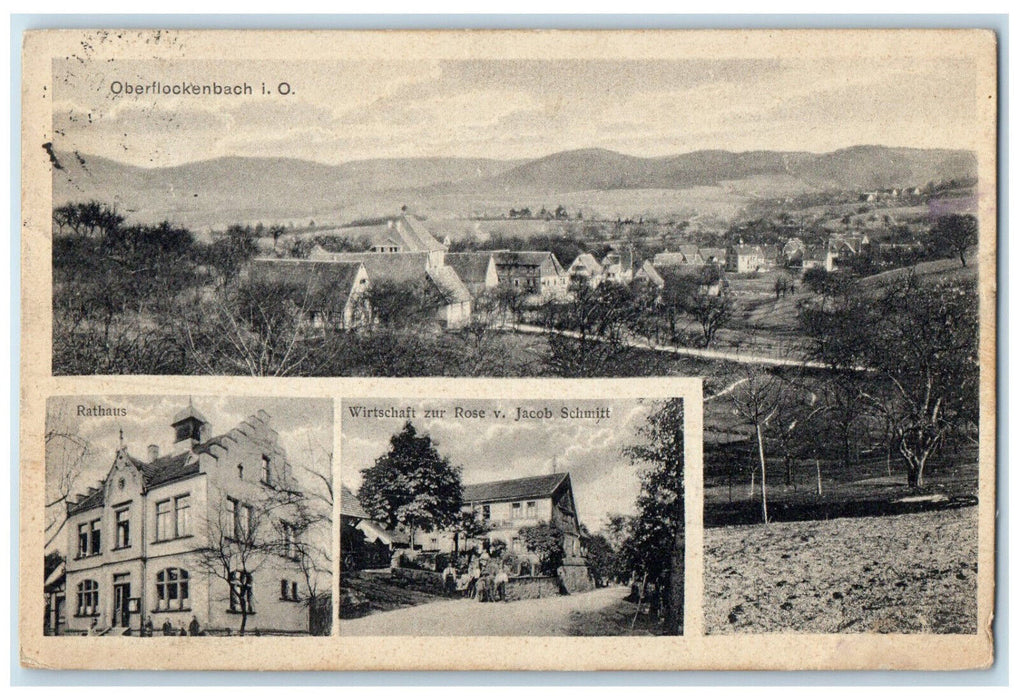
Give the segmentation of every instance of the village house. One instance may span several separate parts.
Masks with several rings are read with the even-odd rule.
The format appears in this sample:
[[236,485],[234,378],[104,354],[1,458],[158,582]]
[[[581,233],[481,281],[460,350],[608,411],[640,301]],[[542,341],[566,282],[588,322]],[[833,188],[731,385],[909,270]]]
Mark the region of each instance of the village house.
[[381,568],[389,565],[393,550],[409,548],[410,538],[404,533],[386,528],[367,513],[356,496],[345,486],[341,485],[340,506],[340,540],[342,556],[342,566],[344,570],[354,570],[368,568]]
[[719,248],[706,247],[698,249],[704,264],[713,265],[725,268],[727,257],[725,248]]
[[680,245],[678,251],[673,252],[667,251],[656,254],[653,260],[654,264],[659,267],[686,265],[703,265],[705,262],[700,251],[696,245]]
[[365,294],[369,280],[366,268],[362,262],[354,261],[256,258],[249,264],[248,279],[268,282],[297,284],[305,291],[300,301],[307,321],[315,328],[351,329],[363,325],[368,317]]
[[386,237],[380,246],[373,245],[373,252],[330,252],[317,245],[309,254],[308,260],[319,262],[363,263],[369,284],[382,282],[417,283],[434,292],[440,301],[436,308],[435,319],[446,328],[458,328],[468,322],[471,316],[473,299],[472,294],[454,268],[446,263],[446,246],[438,241],[418,220],[404,214],[389,220],[385,227]]
[[632,250],[626,248],[613,250],[606,254],[600,263],[603,269],[602,277],[604,281],[619,284],[627,284],[633,280],[633,257]]
[[726,253],[727,269],[737,273],[752,273],[767,269],[768,265],[766,253],[761,245],[746,245],[741,243],[730,247]]
[[665,280],[661,273],[659,272],[651,261],[645,260],[634,276],[634,282],[640,284],[646,284],[651,285],[660,290],[665,286]]
[[494,253],[500,283],[523,292],[528,302],[535,303],[554,298],[563,298],[568,292],[569,278],[565,270],[552,252],[546,251],[517,251],[501,250]]
[[[160,455],[157,445],[149,445],[143,459],[132,455],[123,440],[102,483],[67,504],[65,580],[67,632],[138,635],[148,619],[157,631],[167,622],[175,630],[188,627],[194,617],[202,630],[237,630],[242,609],[248,610],[247,629],[251,632],[308,632],[309,616],[304,579],[294,551],[298,535],[288,507],[267,508],[280,489],[296,490],[291,467],[268,414],[261,410],[225,433],[214,436],[209,423],[190,402],[168,423],[175,440],[170,454]],[[246,570],[235,559],[227,560],[237,567],[221,578],[204,565],[202,552],[220,546],[224,537],[264,542],[257,564]]]
[[570,280],[571,284],[585,284],[592,288],[596,288],[600,283],[602,279],[604,270],[602,266],[591,253],[581,253],[576,257],[567,270],[567,274]]
[[498,286],[499,282],[498,272],[493,253],[484,251],[476,252],[446,253],[445,258],[446,264],[453,269],[470,292],[475,298],[486,291],[494,289]]

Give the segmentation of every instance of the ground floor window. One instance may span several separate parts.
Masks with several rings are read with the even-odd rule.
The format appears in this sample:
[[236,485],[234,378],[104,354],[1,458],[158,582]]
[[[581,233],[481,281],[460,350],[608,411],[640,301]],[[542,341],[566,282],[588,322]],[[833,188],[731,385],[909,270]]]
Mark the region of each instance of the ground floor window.
[[189,597],[189,572],[183,569],[172,567],[159,571],[156,578],[156,596],[157,610],[183,610],[189,608],[190,604]]
[[251,573],[244,571],[233,571],[230,575],[230,612],[253,612],[253,583]]
[[299,601],[300,599],[298,593],[298,585],[296,581],[292,581],[285,579],[281,579],[280,584],[280,599],[286,601]]
[[98,584],[95,580],[86,579],[79,583],[77,589],[77,614],[81,616],[92,616],[98,614],[99,602],[99,591]]

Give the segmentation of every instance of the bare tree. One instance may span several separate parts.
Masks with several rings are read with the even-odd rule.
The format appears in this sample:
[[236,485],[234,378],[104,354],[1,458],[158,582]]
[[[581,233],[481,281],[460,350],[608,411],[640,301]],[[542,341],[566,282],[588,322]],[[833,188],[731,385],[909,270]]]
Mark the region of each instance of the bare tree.
[[762,519],[765,524],[769,523],[767,497],[767,469],[765,453],[765,430],[778,411],[781,393],[780,380],[773,374],[753,366],[747,365],[741,370],[746,380],[733,388],[729,394],[734,414],[744,421],[753,431],[756,441],[761,477],[761,503]]

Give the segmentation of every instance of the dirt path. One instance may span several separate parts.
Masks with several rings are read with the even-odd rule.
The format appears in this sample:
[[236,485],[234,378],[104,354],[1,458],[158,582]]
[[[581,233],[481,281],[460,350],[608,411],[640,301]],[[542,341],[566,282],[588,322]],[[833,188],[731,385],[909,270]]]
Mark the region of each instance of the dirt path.
[[499,603],[480,603],[469,598],[432,603],[370,615],[362,618],[339,621],[340,635],[523,636],[570,635],[577,617],[599,612],[616,605],[627,595],[628,589],[621,587],[610,587],[573,595]]

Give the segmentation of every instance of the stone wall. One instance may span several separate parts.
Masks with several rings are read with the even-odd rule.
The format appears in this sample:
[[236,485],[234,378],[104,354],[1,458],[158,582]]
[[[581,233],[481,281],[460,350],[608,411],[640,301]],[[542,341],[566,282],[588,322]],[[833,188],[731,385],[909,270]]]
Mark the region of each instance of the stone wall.
[[558,577],[549,577],[529,577],[511,578],[507,585],[507,599],[511,601],[516,600],[543,598],[551,597],[560,595],[560,586]]

